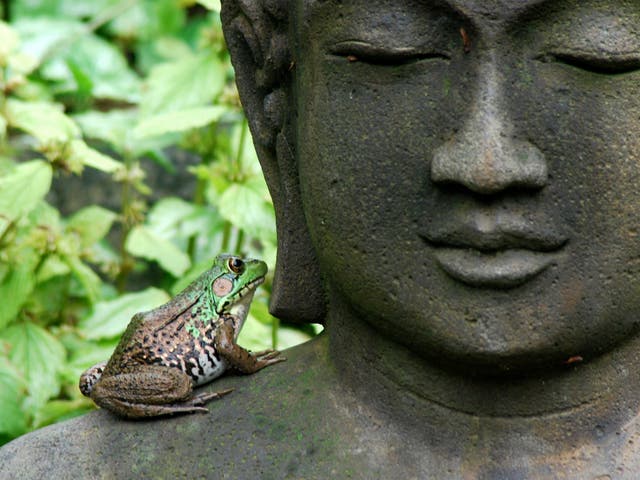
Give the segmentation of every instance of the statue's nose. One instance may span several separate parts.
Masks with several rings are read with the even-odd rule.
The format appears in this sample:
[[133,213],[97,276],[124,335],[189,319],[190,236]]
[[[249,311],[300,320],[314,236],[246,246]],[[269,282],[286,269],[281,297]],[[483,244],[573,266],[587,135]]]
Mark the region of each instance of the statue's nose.
[[514,130],[503,102],[504,98],[494,64],[484,65],[480,78],[483,82],[462,128],[447,142],[434,151],[431,167],[431,177],[434,182],[453,183],[462,184],[472,191],[484,194],[492,194],[514,186],[535,189],[544,187],[547,181],[548,173],[546,161],[542,152],[530,142],[514,137]]

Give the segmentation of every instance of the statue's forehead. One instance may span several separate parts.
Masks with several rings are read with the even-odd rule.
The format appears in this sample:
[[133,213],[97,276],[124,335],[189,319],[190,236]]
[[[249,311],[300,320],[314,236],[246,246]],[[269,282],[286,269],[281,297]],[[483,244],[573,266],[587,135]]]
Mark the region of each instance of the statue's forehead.
[[362,5],[362,13],[371,13],[373,7],[378,11],[387,7],[391,10],[400,10],[404,8],[429,7],[438,7],[451,9],[471,18],[483,18],[510,22],[527,15],[528,12],[542,8],[547,8],[551,11],[560,11],[570,9],[587,9],[595,6],[599,8],[608,7],[615,8],[619,6],[626,9],[631,8],[640,11],[640,2],[629,2],[625,0],[347,0],[302,0],[297,4],[301,6],[304,18],[312,22],[315,13],[325,13],[339,6]]

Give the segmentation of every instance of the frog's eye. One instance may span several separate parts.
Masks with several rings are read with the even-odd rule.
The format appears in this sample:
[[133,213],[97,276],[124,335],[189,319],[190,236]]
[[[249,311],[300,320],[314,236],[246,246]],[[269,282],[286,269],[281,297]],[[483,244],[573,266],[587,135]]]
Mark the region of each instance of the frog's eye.
[[245,268],[245,263],[240,259],[236,257],[230,257],[227,264],[230,271],[236,274],[241,274],[244,272]]

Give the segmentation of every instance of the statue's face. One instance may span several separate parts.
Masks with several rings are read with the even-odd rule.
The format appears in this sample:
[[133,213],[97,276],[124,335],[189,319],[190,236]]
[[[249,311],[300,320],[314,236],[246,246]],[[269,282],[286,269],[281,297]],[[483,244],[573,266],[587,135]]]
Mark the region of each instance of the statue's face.
[[321,267],[329,281],[370,324],[415,351],[464,366],[494,371],[561,362],[574,355],[587,359],[636,333],[640,320],[640,2],[592,0],[508,1],[353,0],[349,1],[300,1],[297,14],[296,87],[298,116],[296,146],[304,208]]

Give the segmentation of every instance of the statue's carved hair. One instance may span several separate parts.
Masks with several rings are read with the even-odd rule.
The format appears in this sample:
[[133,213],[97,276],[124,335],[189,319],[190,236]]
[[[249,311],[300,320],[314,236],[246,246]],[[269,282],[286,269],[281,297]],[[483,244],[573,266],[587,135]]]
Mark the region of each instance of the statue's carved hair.
[[[248,48],[241,51],[251,52],[251,63],[254,67],[251,88],[258,90],[251,95],[242,95],[243,81],[238,83],[246,110],[260,111],[262,115],[250,115],[252,122],[256,122],[253,129],[255,141],[268,148],[274,148],[276,135],[282,128],[285,95],[283,91],[289,84],[292,61],[287,39],[288,11],[288,0],[222,0],[222,16],[228,43],[245,42]],[[237,69],[249,64],[246,58],[239,58],[234,63]],[[263,105],[246,104],[250,97],[262,99]]]

